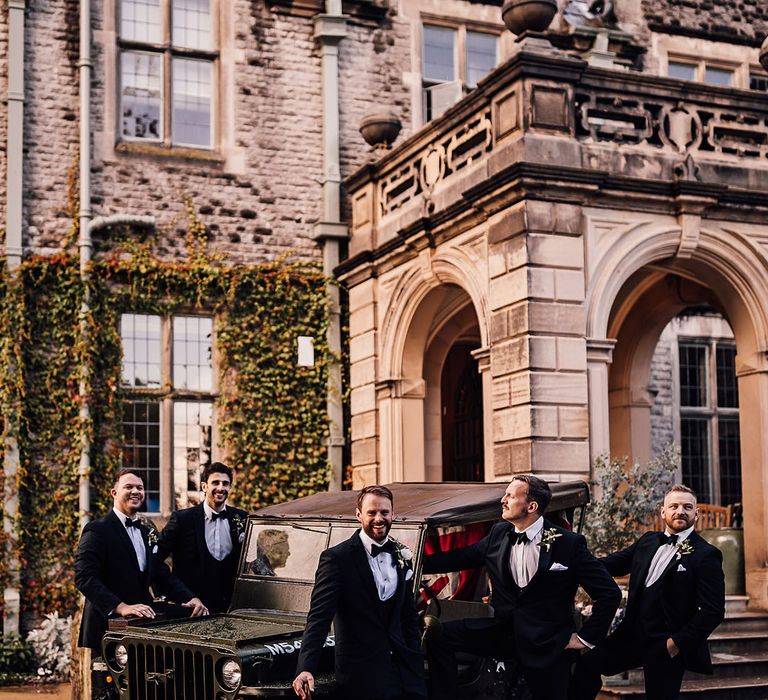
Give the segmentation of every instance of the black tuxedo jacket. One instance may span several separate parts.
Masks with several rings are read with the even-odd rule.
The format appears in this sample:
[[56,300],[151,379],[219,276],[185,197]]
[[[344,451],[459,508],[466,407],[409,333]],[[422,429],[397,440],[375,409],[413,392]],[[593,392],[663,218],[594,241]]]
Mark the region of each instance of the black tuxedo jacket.
[[[707,639],[724,618],[725,606],[724,580],[721,552],[693,531],[687,539],[692,549],[691,553],[674,557],[664,571],[659,582],[660,611],[669,635],[681,650],[686,669],[711,674],[712,668]],[[658,532],[645,534],[631,546],[601,559],[610,573],[615,576],[630,575],[628,602],[625,619],[615,633],[619,641],[624,634],[635,635],[643,630],[640,618],[640,601],[651,562],[660,544]]]
[[538,569],[527,586],[520,590],[514,582],[509,565],[511,542],[509,535],[515,530],[510,523],[503,521],[494,525],[486,537],[474,545],[454,551],[435,554],[425,558],[424,573],[438,573],[475,568],[485,566],[491,579],[494,616],[511,624],[518,658],[523,665],[532,668],[546,668],[555,663],[575,629],[573,609],[576,590],[580,584],[593,599],[593,612],[578,634],[585,641],[593,645],[605,636],[621,599],[620,591],[606,570],[588,550],[583,536],[545,523],[544,530],[556,529],[557,536],[548,549],[541,545]]
[[205,516],[203,504],[176,511],[172,515],[159,537],[157,554],[154,554],[156,563],[163,563],[168,556],[172,558],[174,574],[191,590],[200,598],[212,614],[226,611],[229,606],[242,544],[240,538],[243,533],[247,518],[245,511],[227,505],[225,511],[227,521],[229,525],[233,549],[230,555],[232,559],[231,574],[224,577],[211,570],[213,565],[212,558],[208,553],[205,537]]
[[297,666],[297,672],[308,671],[316,675],[321,652],[332,621],[335,635],[335,673],[342,695],[357,698],[378,698],[397,697],[406,692],[426,696],[418,620],[414,605],[411,581],[405,581],[406,569],[398,568],[398,588],[389,607],[380,602],[366,551],[357,531],[351,538],[323,552],[320,558]]
[[144,572],[140,571],[134,547],[123,523],[114,511],[104,517],[88,523],[81,534],[75,561],[75,585],[86,599],[78,642],[79,646],[89,647],[100,653],[101,639],[107,628],[107,618],[121,602],[126,604],[151,603],[153,598],[149,589],[151,584],[160,593],[179,603],[185,603],[194,597],[191,591],[172,575],[166,566],[153,563],[152,553],[148,540],[150,528],[142,524],[140,529],[146,550],[146,566]]

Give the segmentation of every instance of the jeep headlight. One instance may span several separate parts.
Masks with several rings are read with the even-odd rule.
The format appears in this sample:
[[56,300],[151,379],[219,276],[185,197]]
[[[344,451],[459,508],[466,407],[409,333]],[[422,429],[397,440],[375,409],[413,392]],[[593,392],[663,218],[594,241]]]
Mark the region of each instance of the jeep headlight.
[[128,663],[128,652],[126,646],[122,644],[118,644],[115,648],[114,652],[114,656],[116,664],[120,670],[124,669]]
[[231,659],[224,662],[221,667],[221,679],[224,686],[230,689],[235,689],[240,683],[242,675],[240,663],[233,659]]

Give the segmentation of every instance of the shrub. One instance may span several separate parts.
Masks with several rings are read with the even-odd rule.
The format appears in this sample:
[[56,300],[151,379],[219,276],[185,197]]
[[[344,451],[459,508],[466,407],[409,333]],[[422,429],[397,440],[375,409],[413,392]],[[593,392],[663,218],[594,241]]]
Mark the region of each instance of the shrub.
[[31,646],[26,642],[15,635],[0,636],[0,686],[17,684],[27,681],[33,669],[34,661]]
[[651,521],[663,502],[664,495],[674,483],[679,469],[680,453],[675,446],[669,445],[654,459],[644,466],[635,461],[629,468],[626,460],[613,459],[603,456],[597,458],[593,466],[593,498],[584,530],[590,549],[597,555],[607,554],[623,548],[632,543]]
[[27,641],[33,651],[37,677],[42,680],[68,680],[70,673],[71,649],[71,629],[72,617],[60,618],[57,611],[46,615],[42,624],[28,634]]

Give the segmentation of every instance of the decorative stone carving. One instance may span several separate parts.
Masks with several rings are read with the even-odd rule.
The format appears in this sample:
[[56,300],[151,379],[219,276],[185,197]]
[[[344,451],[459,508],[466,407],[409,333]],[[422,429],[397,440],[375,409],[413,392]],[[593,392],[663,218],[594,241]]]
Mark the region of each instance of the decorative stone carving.
[[663,141],[674,148],[680,153],[685,153],[700,143],[701,137],[701,122],[698,116],[680,102],[673,107],[665,106],[662,111],[660,119],[661,130],[660,134]]
[[759,55],[759,60],[762,66],[768,71],[768,37],[767,35],[761,47]]
[[557,0],[505,0],[502,9],[502,19],[509,30],[514,34],[519,35],[526,31],[542,32],[548,28],[557,11]]

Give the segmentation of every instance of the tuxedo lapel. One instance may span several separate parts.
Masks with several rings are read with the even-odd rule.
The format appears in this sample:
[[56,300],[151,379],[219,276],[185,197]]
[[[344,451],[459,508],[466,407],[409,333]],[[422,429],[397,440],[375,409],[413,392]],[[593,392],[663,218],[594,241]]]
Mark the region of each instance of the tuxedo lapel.
[[[637,576],[632,576],[630,589],[636,589],[644,587],[653,558],[658,548],[658,538],[647,538],[647,542],[643,544],[643,546],[639,553],[639,566]],[[657,535],[660,533],[653,533]]]
[[[135,548],[126,530],[124,522],[112,511],[109,515],[110,523],[112,527],[116,540],[120,542],[123,547],[126,551],[125,553],[127,560],[131,562],[133,567],[137,573],[141,574]],[[145,547],[146,549],[146,540]]]
[[358,529],[350,540],[350,544],[355,565],[362,580],[362,588],[374,601],[379,601],[376,585],[371,568],[368,562],[368,555],[360,538]]
[[[542,572],[546,572],[549,568],[552,560],[553,554],[552,552],[553,548],[557,546],[557,538],[547,547],[537,544],[539,548],[539,557],[537,569],[527,585],[523,590],[523,592],[529,588],[540,576]],[[542,538],[544,532],[548,529],[545,525],[542,529]]]
[[205,512],[202,504],[198,504],[195,508],[193,515],[194,528],[196,545],[198,549],[199,561],[202,563],[207,561],[206,554],[208,551],[205,536]]

